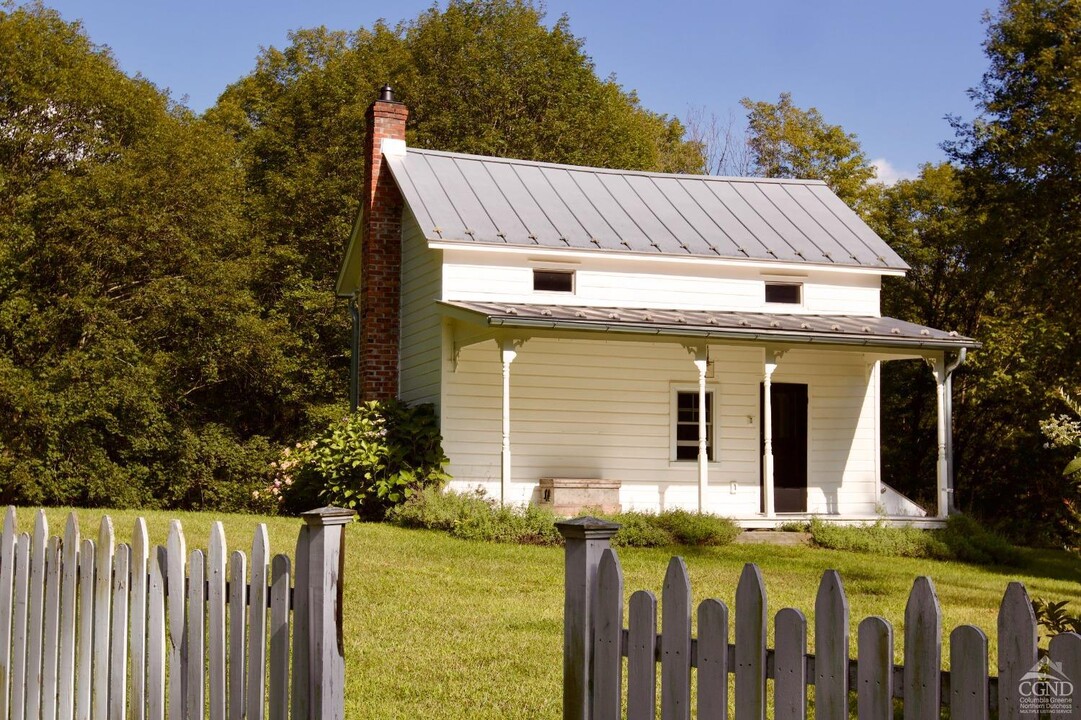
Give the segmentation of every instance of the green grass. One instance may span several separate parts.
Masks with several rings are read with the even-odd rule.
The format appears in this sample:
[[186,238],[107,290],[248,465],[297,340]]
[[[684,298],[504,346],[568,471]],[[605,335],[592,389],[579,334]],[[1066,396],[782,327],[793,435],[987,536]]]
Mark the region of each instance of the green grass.
[[[345,613],[347,717],[388,718],[560,718],[561,680],[563,554],[560,548],[484,543],[455,539],[441,532],[358,523],[348,527],[346,540]],[[695,601],[714,596],[733,606],[736,583],[744,562],[757,562],[764,572],[771,617],[785,605],[802,609],[809,619],[809,642],[813,644],[813,601],[822,570],[832,568],[840,570],[851,606],[853,654],[857,621],[873,613],[888,618],[900,638],[906,596],[916,575],[929,575],[935,583],[944,614],[944,635],[961,623],[976,624],[989,635],[994,653],[997,606],[1008,582],[1019,578],[1033,596],[1071,600],[1076,610],[1081,603],[1081,562],[1063,552],[1023,550],[1024,569],[1007,570],[925,559],[883,558],[845,551],[761,545],[736,545],[721,547],[680,549],[689,569]],[[204,547],[212,519],[224,520],[231,549],[250,547],[251,535],[260,517],[185,513],[141,513],[147,517],[153,542],[163,543],[171,516],[183,521],[189,548]],[[621,548],[626,594],[645,587],[659,596],[670,549]],[[292,551],[300,520],[266,517],[273,549]],[[129,537],[136,511],[113,511],[119,542]],[[100,511],[78,511],[84,536],[95,535]],[[54,533],[60,531],[66,510],[47,512]],[[30,529],[31,512],[20,510],[20,530]]]

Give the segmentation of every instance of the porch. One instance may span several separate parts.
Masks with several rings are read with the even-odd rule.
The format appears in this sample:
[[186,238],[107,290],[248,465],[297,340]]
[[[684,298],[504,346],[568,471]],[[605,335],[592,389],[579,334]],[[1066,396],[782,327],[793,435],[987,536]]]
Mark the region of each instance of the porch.
[[[541,477],[594,478],[621,482],[619,498],[624,510],[689,509],[732,517],[746,528],[767,528],[824,515],[839,521],[937,525],[946,517],[950,502],[947,386],[949,375],[972,340],[888,319],[811,316],[760,316],[732,313],[461,303],[444,303],[444,363],[441,397],[442,428],[454,483],[461,490],[481,485],[504,503],[535,502]],[[938,504],[927,519],[882,498],[892,492],[880,480],[879,374],[881,361],[926,359],[940,381]]]

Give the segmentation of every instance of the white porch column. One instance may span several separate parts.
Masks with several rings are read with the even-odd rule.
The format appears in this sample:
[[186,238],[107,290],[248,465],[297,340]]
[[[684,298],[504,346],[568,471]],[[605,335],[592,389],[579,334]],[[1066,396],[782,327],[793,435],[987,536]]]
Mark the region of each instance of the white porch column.
[[699,513],[705,512],[705,497],[708,486],[708,465],[707,418],[707,406],[706,379],[708,368],[708,348],[704,347],[696,350],[694,363],[698,371],[699,408],[698,417],[698,503],[697,507]]
[[772,354],[767,350],[767,359],[764,366],[762,422],[763,444],[763,503],[766,517],[775,517],[774,488],[774,463],[772,441],[771,377],[777,367],[779,358],[778,354]]
[[933,359],[932,370],[936,383],[937,433],[937,460],[936,467],[937,489],[937,517],[942,518],[947,517],[949,505],[947,439],[946,406],[946,387],[947,371],[944,353]]
[[509,499],[512,470],[511,461],[510,432],[510,365],[516,358],[517,352],[512,340],[505,339],[500,342],[500,354],[502,369],[502,425],[500,502],[505,505]]

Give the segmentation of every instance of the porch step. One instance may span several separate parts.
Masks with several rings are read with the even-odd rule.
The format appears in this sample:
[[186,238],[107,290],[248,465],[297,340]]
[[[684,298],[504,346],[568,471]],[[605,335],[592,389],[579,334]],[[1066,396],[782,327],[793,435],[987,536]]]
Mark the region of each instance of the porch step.
[[811,544],[811,534],[807,532],[794,532],[770,530],[746,530],[737,536],[734,542],[738,544],[768,544],[786,546],[797,546]]

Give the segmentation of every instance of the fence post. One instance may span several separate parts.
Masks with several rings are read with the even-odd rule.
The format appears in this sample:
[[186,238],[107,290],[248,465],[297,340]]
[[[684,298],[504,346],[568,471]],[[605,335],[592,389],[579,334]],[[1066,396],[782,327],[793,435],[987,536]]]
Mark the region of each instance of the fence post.
[[343,508],[325,507],[303,513],[302,517],[308,525],[310,539],[307,595],[309,619],[309,677],[310,699],[308,715],[309,720],[344,720],[344,658],[342,616],[342,578],[344,566],[344,525],[352,521],[355,512]]
[[591,517],[583,517],[554,524],[565,540],[564,664],[563,699],[563,720],[590,720],[592,716],[592,668],[593,620],[591,613],[598,565],[603,551],[610,548],[610,540],[620,525]]

